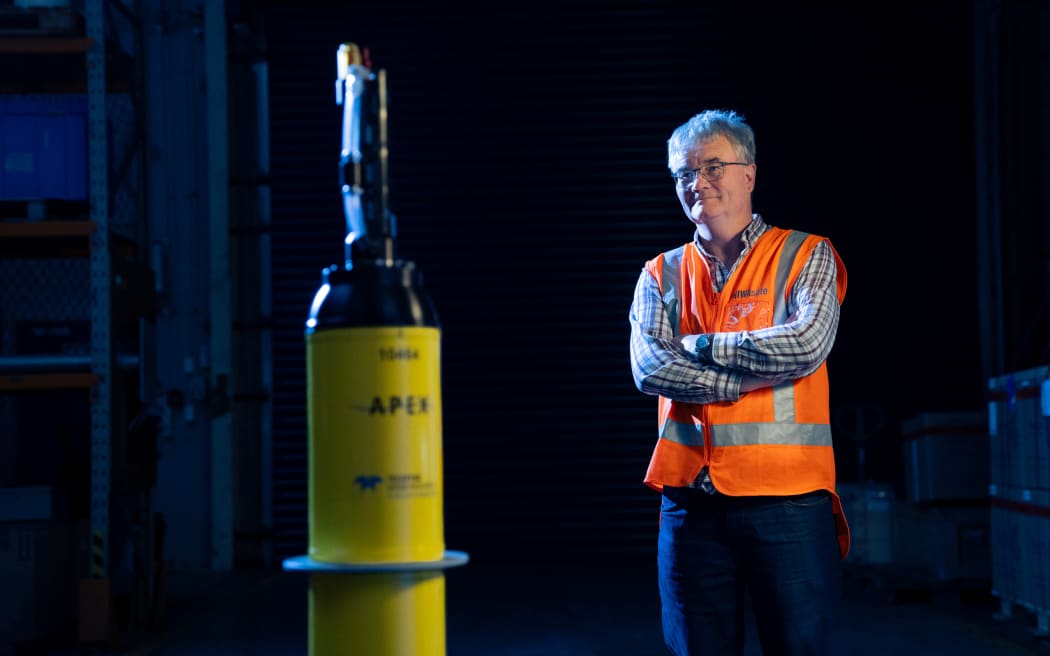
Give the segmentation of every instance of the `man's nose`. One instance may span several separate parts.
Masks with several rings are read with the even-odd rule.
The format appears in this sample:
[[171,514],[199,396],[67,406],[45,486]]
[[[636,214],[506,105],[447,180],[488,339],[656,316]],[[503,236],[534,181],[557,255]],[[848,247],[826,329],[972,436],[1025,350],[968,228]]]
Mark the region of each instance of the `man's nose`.
[[691,189],[695,191],[712,187],[710,181],[705,178],[698,173],[692,185],[691,184]]

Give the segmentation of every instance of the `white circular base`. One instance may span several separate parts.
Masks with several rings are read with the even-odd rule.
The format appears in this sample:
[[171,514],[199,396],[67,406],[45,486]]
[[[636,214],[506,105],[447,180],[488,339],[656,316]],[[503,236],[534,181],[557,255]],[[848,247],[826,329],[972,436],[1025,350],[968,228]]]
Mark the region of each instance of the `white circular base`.
[[465,565],[469,560],[469,556],[465,552],[446,550],[442,559],[433,561],[402,562],[388,563],[336,563],[317,561],[306,555],[288,558],[283,561],[283,571],[311,573],[337,573],[350,574],[402,572],[440,570]]

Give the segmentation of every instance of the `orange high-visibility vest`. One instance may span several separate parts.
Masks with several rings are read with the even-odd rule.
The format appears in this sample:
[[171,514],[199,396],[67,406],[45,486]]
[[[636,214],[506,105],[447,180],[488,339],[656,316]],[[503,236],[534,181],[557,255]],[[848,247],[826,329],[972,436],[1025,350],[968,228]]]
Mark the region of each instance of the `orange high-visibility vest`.
[[[849,531],[835,487],[835,467],[830,422],[828,379],[825,363],[805,377],[743,394],[736,402],[694,404],[658,397],[659,437],[644,482],[660,492],[664,486],[685,487],[694,481],[706,464],[713,487],[730,496],[793,495],[824,489],[832,494],[841,554],[844,559],[849,547]],[[771,227],[758,238],[720,292],[715,292],[706,261],[693,242],[649,260],[646,267],[658,284],[674,334],[751,331],[786,323],[788,300],[801,269],[822,237]],[[843,263],[832,247],[837,267],[836,283],[838,300],[841,304],[846,291],[846,273]]]

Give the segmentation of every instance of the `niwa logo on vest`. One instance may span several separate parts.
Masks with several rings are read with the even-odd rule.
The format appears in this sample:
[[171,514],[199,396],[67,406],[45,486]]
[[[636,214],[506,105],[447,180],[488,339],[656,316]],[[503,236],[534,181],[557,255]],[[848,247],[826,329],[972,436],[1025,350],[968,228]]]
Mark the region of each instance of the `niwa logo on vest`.
[[729,305],[725,325],[729,328],[734,328],[745,318],[751,315],[752,327],[757,328],[770,327],[772,315],[769,299],[744,300],[740,299],[753,299],[759,296],[769,296],[769,287],[763,287],[758,289],[743,289],[734,291],[731,296],[733,302]]
[[734,291],[730,298],[736,299],[747,298],[763,295],[768,295],[770,290],[766,287],[758,289],[746,289]]

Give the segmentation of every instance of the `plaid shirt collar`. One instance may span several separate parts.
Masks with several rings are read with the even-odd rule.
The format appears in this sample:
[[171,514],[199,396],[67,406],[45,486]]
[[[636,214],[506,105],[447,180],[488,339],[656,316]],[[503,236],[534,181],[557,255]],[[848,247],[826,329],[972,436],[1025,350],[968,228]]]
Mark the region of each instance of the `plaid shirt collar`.
[[768,226],[758,213],[754,213],[750,223],[741,234],[743,247],[736,261],[728,265],[706,251],[702,245],[698,231],[694,235],[694,243],[707,262],[712,276],[712,283],[716,292],[720,292],[729,277],[738,264],[748,252],[758,238],[767,230]]
[[[765,232],[768,226],[759,214],[753,213],[751,221],[741,234],[741,238],[743,245],[741,255],[747,253],[759,236]],[[710,260],[715,260],[716,258],[704,249],[697,230],[694,234],[694,242],[701,254]]]

